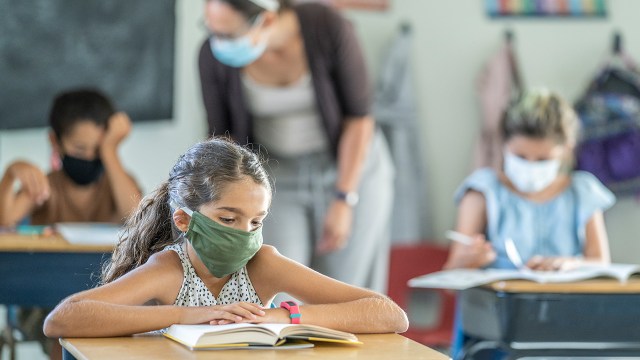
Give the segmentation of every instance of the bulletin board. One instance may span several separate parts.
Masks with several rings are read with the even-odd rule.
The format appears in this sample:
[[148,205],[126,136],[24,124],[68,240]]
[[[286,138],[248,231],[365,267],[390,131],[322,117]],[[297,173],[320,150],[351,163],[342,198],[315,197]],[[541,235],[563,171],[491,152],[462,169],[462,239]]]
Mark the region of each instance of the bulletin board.
[[171,119],[173,114],[175,30],[175,0],[32,0],[26,1],[0,0],[0,129],[15,129],[47,126],[49,111],[53,97],[61,91],[79,87],[100,89],[111,98],[117,108],[128,112],[133,121],[153,121]]
[[539,18],[543,17],[550,18],[603,18],[607,16],[606,0],[485,0],[485,6],[487,14],[493,18],[516,17],[534,17]]

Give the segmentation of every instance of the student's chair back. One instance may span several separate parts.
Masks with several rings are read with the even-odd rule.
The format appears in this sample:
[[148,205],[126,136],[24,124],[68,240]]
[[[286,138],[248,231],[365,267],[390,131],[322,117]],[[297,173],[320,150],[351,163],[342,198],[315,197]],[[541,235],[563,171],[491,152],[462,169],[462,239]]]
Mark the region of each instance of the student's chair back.
[[[450,346],[452,334],[455,303],[455,294],[447,290],[413,289],[407,285],[408,280],[417,276],[426,274],[441,270],[448,257],[448,248],[440,245],[425,242],[417,244],[403,244],[393,245],[391,249],[388,290],[388,295],[401,307],[407,312],[410,323],[408,331],[402,335],[428,346],[441,348]],[[425,313],[425,309],[437,307],[434,321],[427,325],[421,325],[425,319],[416,318],[418,313]],[[420,293],[433,295],[425,301],[410,301]]]

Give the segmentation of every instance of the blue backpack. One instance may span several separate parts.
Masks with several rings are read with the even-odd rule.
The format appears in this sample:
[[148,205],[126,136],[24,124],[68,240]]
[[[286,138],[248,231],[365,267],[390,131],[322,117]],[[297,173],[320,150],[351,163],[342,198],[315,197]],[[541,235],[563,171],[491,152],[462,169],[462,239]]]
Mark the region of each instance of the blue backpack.
[[590,172],[614,192],[620,195],[640,193],[640,75],[631,65],[626,68],[607,66],[600,71],[591,83],[586,92],[578,101],[575,107],[582,124],[582,131],[580,141],[577,148],[577,168]]

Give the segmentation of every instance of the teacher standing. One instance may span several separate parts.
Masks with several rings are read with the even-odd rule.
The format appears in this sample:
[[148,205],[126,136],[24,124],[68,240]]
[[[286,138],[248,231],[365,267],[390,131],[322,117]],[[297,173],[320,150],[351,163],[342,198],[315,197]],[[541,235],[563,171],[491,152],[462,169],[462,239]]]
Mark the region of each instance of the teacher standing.
[[238,142],[258,144],[267,150],[270,161],[268,167],[275,182],[276,194],[263,230],[265,241],[276,246],[281,253],[327,275],[351,284],[384,291],[387,277],[389,242],[389,221],[393,195],[393,168],[386,143],[370,114],[371,91],[362,54],[351,24],[332,8],[317,3],[291,4],[289,0],[208,0],[205,5],[205,21],[210,34],[199,51],[199,66],[203,98],[206,109],[210,134],[228,135]]

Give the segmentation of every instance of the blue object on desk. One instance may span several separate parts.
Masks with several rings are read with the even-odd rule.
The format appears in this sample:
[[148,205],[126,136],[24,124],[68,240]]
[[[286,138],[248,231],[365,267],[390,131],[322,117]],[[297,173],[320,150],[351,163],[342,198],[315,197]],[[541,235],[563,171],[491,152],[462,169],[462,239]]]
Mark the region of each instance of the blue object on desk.
[[16,233],[20,235],[41,235],[45,232],[43,231],[49,226],[45,225],[17,225],[16,228]]

